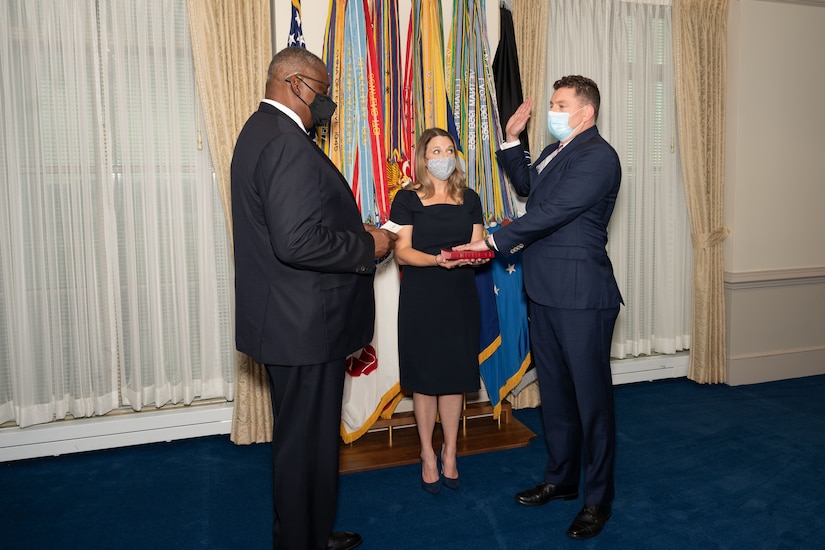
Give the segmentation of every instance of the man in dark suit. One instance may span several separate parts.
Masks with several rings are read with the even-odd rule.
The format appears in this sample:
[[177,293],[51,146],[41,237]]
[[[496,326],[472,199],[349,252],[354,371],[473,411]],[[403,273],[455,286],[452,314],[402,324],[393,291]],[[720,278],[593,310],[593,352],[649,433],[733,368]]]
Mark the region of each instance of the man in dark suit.
[[274,520],[273,525],[273,549],[349,549],[361,544],[361,536],[350,532],[332,533],[337,499],[341,410],[346,356],[371,342],[374,326],[373,262],[390,251],[395,235],[363,224],[353,194],[341,173],[308,135],[307,129],[328,122],[336,106],[328,96],[329,76],[322,60],[302,48],[292,47],[277,53],[269,66],[265,97],[238,136],[231,167],[231,182],[236,282],[236,347],[266,367],[270,380],[274,425],[272,448]]
[[599,89],[591,79],[572,75],[556,81],[548,115],[548,128],[559,141],[547,147],[533,164],[517,138],[525,128],[532,109],[532,100],[526,100],[507,121],[505,141],[497,156],[518,194],[528,196],[525,214],[484,240],[464,246],[478,251],[488,247],[507,257],[523,250],[524,285],[529,301],[531,352],[537,371],[548,456],[543,481],[536,487],[517,494],[516,501],[527,506],[541,505],[555,499],[578,499],[581,469],[584,462],[584,505],[566,533],[573,538],[589,538],[599,534],[610,517],[614,490],[615,428],[610,353],[612,333],[622,300],[606,250],[607,230],[621,181],[621,166],[616,152],[599,134],[596,124],[600,103]]

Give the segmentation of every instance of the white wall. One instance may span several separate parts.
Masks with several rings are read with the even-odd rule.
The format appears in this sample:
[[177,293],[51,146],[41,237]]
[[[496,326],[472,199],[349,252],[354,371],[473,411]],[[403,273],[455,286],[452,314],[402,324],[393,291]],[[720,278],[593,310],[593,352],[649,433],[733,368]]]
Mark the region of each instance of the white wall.
[[731,0],[729,5],[725,223],[732,231],[724,246],[727,319],[728,380],[732,385],[825,373],[825,162],[825,63],[821,60],[825,47],[825,1],[755,0]]
[[822,212],[825,201],[825,80],[825,7],[756,0],[734,0],[729,3],[733,21],[729,43],[732,77],[729,82],[729,153],[726,222],[734,230],[727,243],[726,268],[730,271],[742,271],[825,266],[825,217]]

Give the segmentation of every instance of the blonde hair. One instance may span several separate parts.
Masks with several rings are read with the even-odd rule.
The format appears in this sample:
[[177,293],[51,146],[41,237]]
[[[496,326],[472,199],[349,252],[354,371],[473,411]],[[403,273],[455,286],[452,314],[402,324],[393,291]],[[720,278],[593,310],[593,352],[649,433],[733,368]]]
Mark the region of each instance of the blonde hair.
[[425,156],[429,142],[436,137],[448,137],[452,143],[456,158],[456,168],[447,181],[447,187],[448,195],[458,204],[463,204],[464,192],[467,186],[464,172],[460,165],[457,146],[453,137],[446,131],[440,128],[429,128],[422,132],[417,141],[415,151],[415,177],[409,188],[422,194],[425,199],[433,196],[435,192],[435,187],[430,179]]

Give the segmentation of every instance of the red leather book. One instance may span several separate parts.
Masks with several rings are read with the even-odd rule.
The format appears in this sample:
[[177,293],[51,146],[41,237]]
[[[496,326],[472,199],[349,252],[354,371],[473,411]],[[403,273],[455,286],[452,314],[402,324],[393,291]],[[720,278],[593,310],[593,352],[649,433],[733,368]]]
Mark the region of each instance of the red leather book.
[[473,251],[462,251],[441,249],[441,257],[446,260],[469,259],[474,259],[493,258],[495,254],[493,250]]

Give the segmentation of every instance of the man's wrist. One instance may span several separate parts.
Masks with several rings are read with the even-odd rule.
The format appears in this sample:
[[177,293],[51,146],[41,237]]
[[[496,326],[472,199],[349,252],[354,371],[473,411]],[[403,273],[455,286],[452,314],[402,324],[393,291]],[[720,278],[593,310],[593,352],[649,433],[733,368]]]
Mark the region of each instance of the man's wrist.
[[520,139],[516,138],[515,140],[509,140],[505,141],[501,144],[500,149],[503,150],[515,147],[521,145]]
[[494,241],[492,235],[488,235],[484,238],[484,242],[488,249],[495,252],[497,249]]

